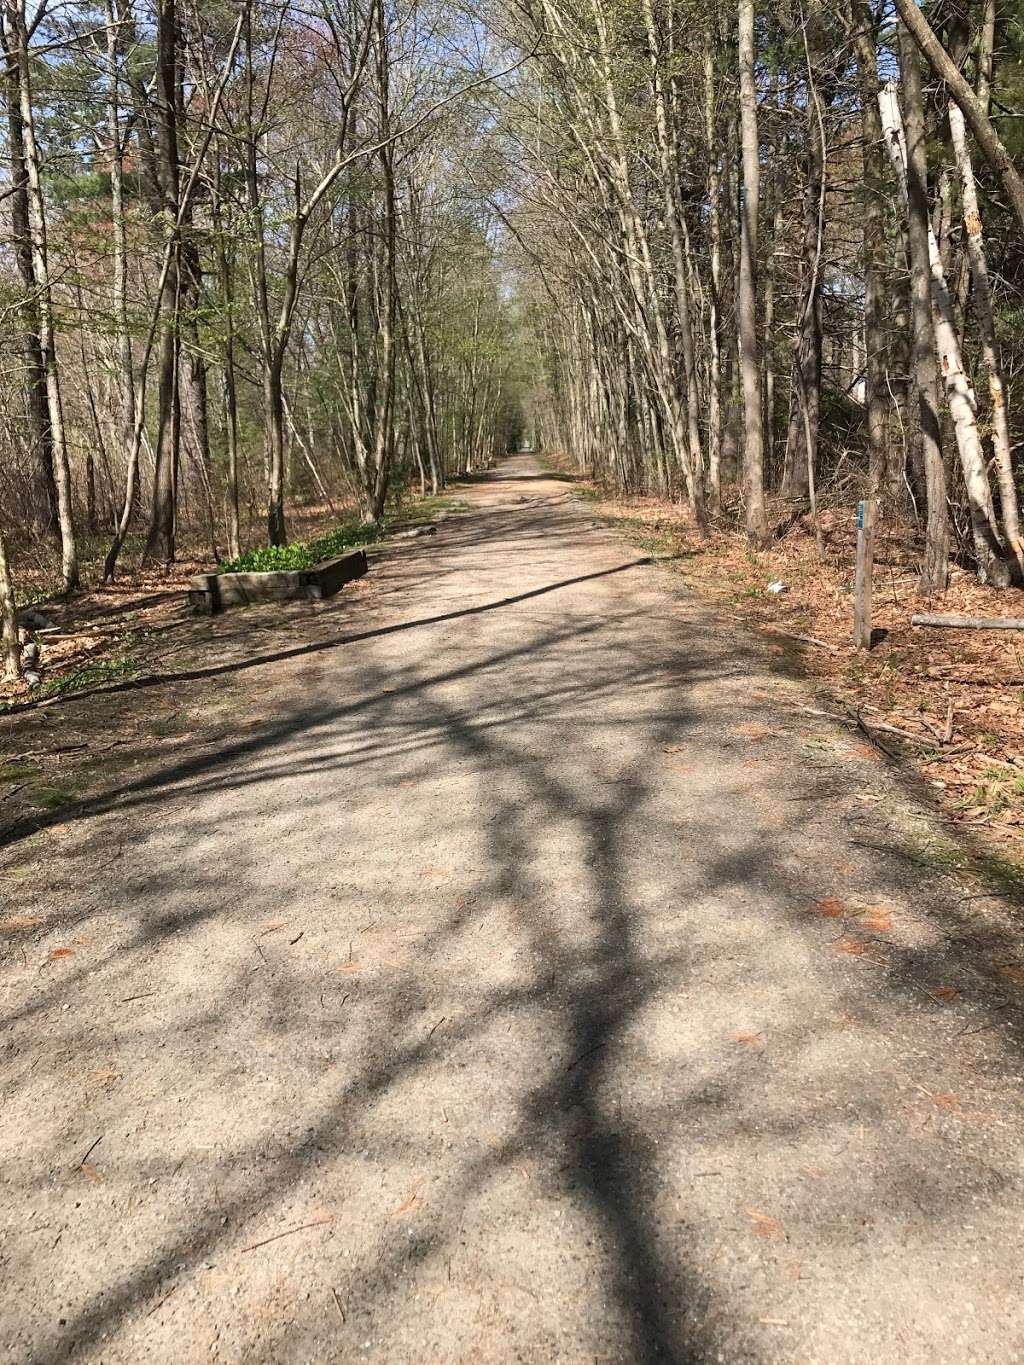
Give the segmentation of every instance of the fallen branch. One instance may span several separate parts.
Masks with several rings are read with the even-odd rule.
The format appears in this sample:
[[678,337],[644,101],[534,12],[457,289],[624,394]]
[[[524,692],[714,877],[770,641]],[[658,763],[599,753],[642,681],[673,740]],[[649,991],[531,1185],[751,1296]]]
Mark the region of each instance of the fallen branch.
[[900,755],[887,746],[878,736],[864,721],[859,711],[848,708],[851,718],[855,721],[857,729],[861,731],[871,743],[892,760],[899,761]]
[[946,762],[955,757],[961,757],[974,753],[974,742],[968,742],[949,748],[943,748],[940,754],[936,750],[938,757],[934,760],[927,760],[928,765],[934,762]]
[[[950,741],[943,739],[943,733],[924,716],[904,716],[900,713],[896,713],[897,718],[914,719],[918,721],[928,729],[929,735],[922,735],[914,732],[910,732],[883,721],[872,721],[876,728],[884,732],[893,734],[899,737],[926,744],[930,743],[930,737],[940,744],[945,744]],[[864,704],[863,710],[871,711],[881,715],[886,714],[873,707]]]
[[145,1316],[149,1317],[156,1313],[171,1296],[175,1293],[178,1286],[176,1284],[162,1296],[153,1306]]
[[921,613],[912,615],[911,626],[923,626],[968,629],[1024,630],[1024,618],[992,618]]
[[871,722],[876,730],[928,747],[934,747],[938,739],[933,735],[919,735],[879,721]]
[[97,1137],[87,1150],[79,1163],[80,1168],[85,1166],[89,1157],[100,1143],[105,1135],[101,1134],[98,1138]]
[[841,652],[837,646],[814,637],[785,631],[773,626],[764,628],[769,632],[789,639],[814,646],[835,653]]
[[244,1254],[301,1231],[333,1223],[335,1220],[333,1216],[324,1218],[290,1228],[272,1236],[242,1248],[239,1254]]
[[946,668],[957,667],[953,665],[930,666],[926,671],[926,676],[945,682],[960,686],[989,687],[1019,687],[1024,686],[1024,676],[1007,677],[1003,678],[979,676],[976,672],[965,675],[946,672]]

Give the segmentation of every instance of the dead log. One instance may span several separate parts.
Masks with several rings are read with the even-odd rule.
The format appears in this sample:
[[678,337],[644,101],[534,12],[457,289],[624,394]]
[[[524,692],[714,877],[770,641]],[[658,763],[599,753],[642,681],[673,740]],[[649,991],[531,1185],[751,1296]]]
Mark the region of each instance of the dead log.
[[911,625],[963,629],[1024,630],[1024,618],[992,618],[920,613],[911,616]]

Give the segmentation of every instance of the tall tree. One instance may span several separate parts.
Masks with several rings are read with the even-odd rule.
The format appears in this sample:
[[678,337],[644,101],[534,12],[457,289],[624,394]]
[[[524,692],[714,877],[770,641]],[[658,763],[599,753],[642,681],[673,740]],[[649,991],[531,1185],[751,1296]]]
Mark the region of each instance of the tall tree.
[[768,533],[764,496],[764,448],[757,307],[757,270],[760,169],[755,72],[755,0],[738,0],[738,36],[739,98],[743,183],[741,224],[738,312],[740,355],[744,419],[744,482],[747,533],[756,544],[765,543]]
[[36,134],[28,27],[24,0],[4,0],[7,37],[16,72],[25,176],[27,182],[28,218],[32,263],[37,293],[39,339],[45,382],[49,436],[56,493],[61,544],[61,576],[65,593],[79,587],[80,577],[75,533],[70,464],[68,458],[54,320],[53,291],[50,269],[45,198],[43,189],[41,156]]
[[19,68],[16,49],[10,37],[5,8],[0,10],[0,35],[5,63],[4,77],[11,184],[10,191],[11,227],[15,257],[24,295],[21,307],[20,343],[26,400],[27,438],[32,466],[32,507],[37,533],[51,535],[60,543],[59,515],[47,401],[46,376],[40,329],[37,288],[30,223],[29,188],[21,107]]
[[158,0],[156,91],[156,170],[161,202],[161,224],[166,237],[167,255],[160,299],[158,433],[152,507],[144,552],[144,562],[170,564],[175,559],[175,543],[181,424],[181,404],[178,377],[181,262],[181,191],[178,134],[178,61],[179,37],[176,0]]

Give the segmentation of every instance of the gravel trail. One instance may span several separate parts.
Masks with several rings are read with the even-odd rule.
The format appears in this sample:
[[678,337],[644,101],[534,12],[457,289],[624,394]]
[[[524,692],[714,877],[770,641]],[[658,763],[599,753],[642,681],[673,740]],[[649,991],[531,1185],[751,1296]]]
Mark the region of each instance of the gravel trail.
[[516,456],[472,488],[434,536],[401,542],[376,559],[370,577],[322,609],[287,608],[288,647],[223,677],[230,705],[217,736],[129,771],[46,836],[54,882],[19,891],[19,910],[43,921],[28,939],[5,936],[0,998],[0,1355],[34,1365],[92,1362],[800,1362],[806,1365],[1017,1361],[1024,1346],[1020,1015],[1024,994],[1018,908],[965,892],[939,854],[949,838],[896,768],[833,721],[763,642],[715,618],[671,574],[624,544],[528,456]]

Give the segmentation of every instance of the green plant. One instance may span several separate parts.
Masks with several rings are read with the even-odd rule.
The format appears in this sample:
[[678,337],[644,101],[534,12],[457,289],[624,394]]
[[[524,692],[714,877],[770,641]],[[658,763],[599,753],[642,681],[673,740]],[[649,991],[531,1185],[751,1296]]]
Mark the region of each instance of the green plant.
[[72,803],[77,799],[79,794],[75,787],[69,784],[53,785],[48,784],[35,787],[28,793],[30,804],[38,808],[50,810],[55,810]]
[[38,777],[41,771],[38,765],[30,762],[14,762],[0,766],[0,782],[13,782]]
[[[32,693],[33,700],[64,695],[131,676],[138,670],[138,663],[133,659],[126,656],[97,662],[77,672],[48,679]],[[0,703],[0,715],[16,708],[20,702],[14,701]]]
[[61,591],[59,581],[55,579],[45,583],[22,586],[18,593],[18,608],[23,609],[48,602],[60,596]]
[[105,683],[116,681],[131,675],[136,671],[137,665],[134,659],[125,656],[108,660],[99,661],[75,673],[52,678],[43,683],[36,695],[45,696],[62,695]]
[[382,527],[350,521],[308,542],[298,541],[285,546],[258,547],[248,551],[233,560],[222,562],[219,567],[219,573],[248,572],[267,572],[305,569],[338,555],[351,548],[371,543],[381,537]]

